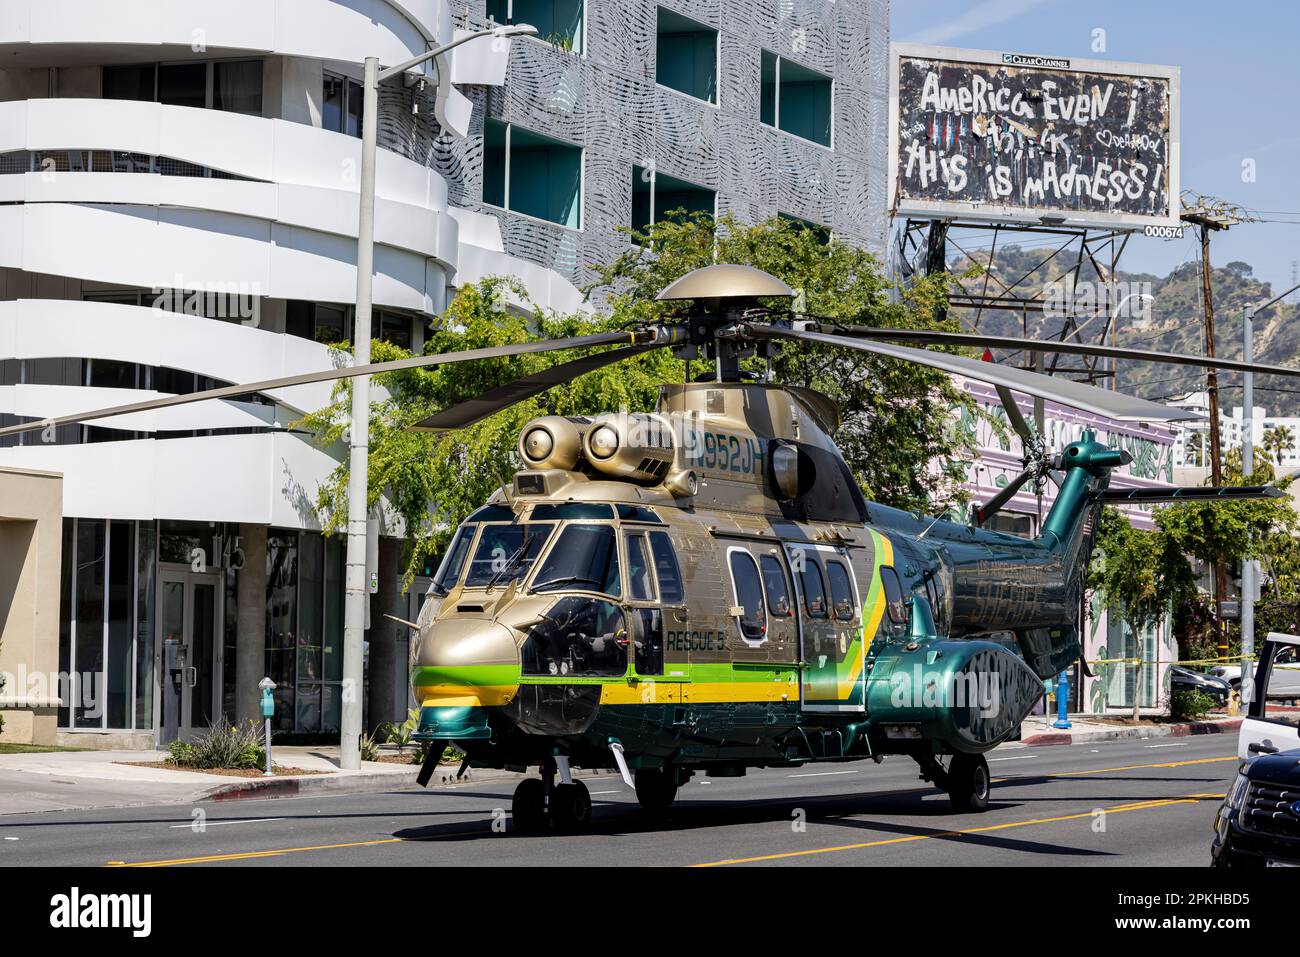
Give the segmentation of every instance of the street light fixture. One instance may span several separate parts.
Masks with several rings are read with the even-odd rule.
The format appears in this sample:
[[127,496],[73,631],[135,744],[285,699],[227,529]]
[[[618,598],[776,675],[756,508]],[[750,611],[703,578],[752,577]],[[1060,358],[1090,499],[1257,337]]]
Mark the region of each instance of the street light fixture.
[[[341,707],[341,768],[349,770],[359,769],[362,726],[363,653],[366,599],[366,532],[368,512],[368,467],[369,375],[355,376],[352,384],[343,649],[343,693]],[[523,24],[492,27],[470,33],[381,71],[378,58],[370,57],[365,60],[363,95],[362,150],[356,266],[356,300],[353,335],[354,365],[365,365],[370,363],[378,83],[402,74],[465,43],[484,37],[504,38],[538,33],[534,26]],[[439,83],[450,82],[439,70]]]

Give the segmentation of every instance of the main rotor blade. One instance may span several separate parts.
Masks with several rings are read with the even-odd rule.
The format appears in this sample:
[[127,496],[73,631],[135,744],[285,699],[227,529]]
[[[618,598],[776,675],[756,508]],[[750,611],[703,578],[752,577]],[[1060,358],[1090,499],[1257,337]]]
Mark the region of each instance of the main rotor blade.
[[586,356],[515,380],[449,407],[410,426],[411,431],[447,432],[467,427],[509,406],[541,393],[557,385],[610,364],[662,347],[664,343],[653,343],[626,347]]
[[1051,377],[1009,366],[942,353],[835,335],[773,326],[756,325],[747,329],[749,335],[789,339],[856,350],[914,363],[996,386],[1002,386],[1063,405],[1121,421],[1164,422],[1198,418],[1194,413],[1058,377]]
[[1300,368],[1219,358],[1070,342],[1045,341],[967,333],[880,328],[860,326],[839,327],[842,334],[865,339],[1006,349],[1028,352],[1056,353],[1095,356],[1135,361],[1188,366],[1294,377],[1300,377]]
[[0,436],[36,431],[59,425],[81,423],[116,416],[165,408],[209,400],[228,399],[248,394],[366,375],[430,367],[450,363],[508,357],[519,355],[638,341],[634,332],[609,332],[563,339],[546,340],[454,352],[327,370],[216,388],[180,396],[164,397],[71,414],[0,428]]
[[976,524],[982,526],[986,520],[999,511],[1019,490],[1033,475],[1032,470],[1026,470],[1016,476],[989,501],[976,509]]

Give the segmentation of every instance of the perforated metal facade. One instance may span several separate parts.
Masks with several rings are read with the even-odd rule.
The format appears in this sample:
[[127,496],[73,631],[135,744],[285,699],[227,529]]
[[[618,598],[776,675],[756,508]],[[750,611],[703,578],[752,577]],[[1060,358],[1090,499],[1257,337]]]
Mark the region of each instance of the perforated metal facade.
[[[448,179],[453,203],[497,216],[507,252],[553,268],[580,286],[592,279],[591,265],[606,262],[627,248],[628,238],[617,231],[632,224],[634,166],[648,168],[717,192],[717,211],[751,223],[782,213],[827,227],[841,240],[882,253],[886,230],[888,0],[586,0],[583,53],[535,40],[514,41],[506,84],[499,88],[461,88],[476,102],[471,134],[467,141],[438,137],[431,105],[414,112],[399,91],[388,93],[381,143],[435,166]],[[583,148],[581,229],[570,229],[483,203],[485,116]],[[833,81],[832,144],[826,147],[764,124],[759,117],[763,50],[828,76]],[[656,85],[656,28],[658,7],[670,9],[717,31],[716,105]],[[456,11],[458,28],[476,28],[487,24],[486,0],[473,0]]]

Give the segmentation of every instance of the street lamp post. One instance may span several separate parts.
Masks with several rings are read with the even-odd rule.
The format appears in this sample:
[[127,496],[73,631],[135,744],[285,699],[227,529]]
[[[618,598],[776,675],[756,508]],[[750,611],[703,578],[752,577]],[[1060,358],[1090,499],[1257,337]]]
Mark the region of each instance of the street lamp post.
[[[1242,563],[1240,617],[1241,639],[1241,652],[1243,660],[1243,676],[1246,672],[1246,662],[1254,657],[1254,613],[1255,591],[1258,576],[1256,561],[1246,558]],[[1255,467],[1253,429],[1254,375],[1248,370],[1244,375],[1243,401],[1242,458],[1243,483],[1253,474]],[[1297,285],[1261,305],[1246,305],[1243,310],[1243,362],[1250,363],[1254,361],[1253,342],[1253,322],[1255,314],[1269,308],[1300,287]]]
[[[362,726],[363,652],[366,592],[366,530],[368,515],[368,469],[369,375],[360,375],[352,380],[351,420],[349,442],[348,506],[343,649],[343,692],[341,712],[341,768],[352,770],[359,769]],[[486,36],[501,37],[537,34],[531,25],[497,26],[470,33],[382,71],[377,57],[366,58],[364,68],[361,174],[360,178],[355,312],[353,333],[354,365],[370,364],[378,87],[381,82],[404,73],[467,42]]]

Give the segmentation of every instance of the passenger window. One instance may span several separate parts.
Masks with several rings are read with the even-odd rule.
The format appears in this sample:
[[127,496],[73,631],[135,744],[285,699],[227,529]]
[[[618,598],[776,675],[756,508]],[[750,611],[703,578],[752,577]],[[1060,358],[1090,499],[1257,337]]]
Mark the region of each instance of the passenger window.
[[828,617],[826,602],[824,582],[818,563],[812,557],[810,553],[804,552],[803,568],[800,572],[800,584],[803,594],[805,609],[808,616],[815,619],[823,619]]
[[684,601],[684,593],[680,571],[673,547],[667,532],[657,531],[649,534],[651,551],[653,555],[661,602],[668,604]]
[[626,536],[627,557],[630,594],[631,600],[648,601],[653,600],[654,596],[653,584],[644,535]]
[[619,565],[613,527],[606,525],[577,524],[566,526],[539,571],[532,586],[535,592],[555,591],[569,588],[602,592],[616,597],[621,594]]
[[744,638],[751,641],[761,640],[766,636],[767,620],[762,587],[758,567],[753,557],[748,551],[738,549],[731,551],[729,561],[736,604],[744,609],[738,620],[740,631]]
[[830,587],[834,618],[841,621],[853,621],[855,614],[852,587],[846,570],[840,561],[827,561],[826,569]]
[[545,675],[618,676],[626,673],[628,637],[621,610],[613,603],[588,597],[568,596],[560,599],[538,624],[530,628],[522,652],[523,673],[527,675]]
[[794,611],[789,596],[788,581],[780,559],[772,555],[764,555],[761,559],[762,574],[769,612],[773,617],[784,618],[791,617]]
[[902,587],[900,580],[894,567],[886,565],[881,567],[880,574],[886,602],[886,608],[890,621],[895,625],[901,626],[907,624],[907,610]]

